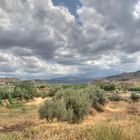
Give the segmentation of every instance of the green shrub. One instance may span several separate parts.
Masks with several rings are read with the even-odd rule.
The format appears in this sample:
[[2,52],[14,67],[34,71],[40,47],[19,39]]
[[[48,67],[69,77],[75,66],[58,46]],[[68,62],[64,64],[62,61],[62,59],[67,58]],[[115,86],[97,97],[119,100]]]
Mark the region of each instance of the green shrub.
[[86,94],[88,94],[89,98],[91,102],[92,107],[96,109],[98,111],[103,111],[103,106],[107,103],[108,99],[106,95],[106,92],[102,89],[98,88],[94,89],[91,88],[91,90],[90,88]]
[[[74,90],[70,88],[62,89],[62,88],[57,91],[51,101],[46,101],[39,109],[39,114],[40,118],[45,118],[48,120],[52,120],[56,118],[57,120],[62,121],[66,121],[71,123],[75,123],[79,122],[84,119],[84,117],[88,114],[91,107],[93,107],[98,111],[103,111],[103,107],[106,103],[107,101],[107,97],[105,91],[102,89],[96,88],[98,89],[94,89],[91,87],[84,89],[78,89]],[[57,112],[60,112],[60,114],[62,110],[62,114],[61,115]]]
[[2,96],[0,94],[0,106],[2,103]]
[[13,99],[11,94],[8,95],[8,100],[11,105],[13,103]]
[[100,88],[105,90],[106,91],[112,91],[116,89],[115,84],[107,81],[108,82],[104,81],[97,81],[99,82],[95,83],[96,86]]
[[140,91],[140,87],[132,87],[127,89],[130,91]]
[[38,93],[38,97],[42,97],[43,99],[47,97],[48,97],[47,92],[40,92],[42,93]]
[[57,100],[53,101],[55,100],[50,100],[48,101],[46,100],[43,105],[41,105],[38,111],[39,116],[41,119],[45,119],[44,118],[48,120],[49,121],[53,121],[53,119],[57,119],[59,121],[63,121],[65,118],[66,114],[66,110],[65,105],[63,101]]
[[66,105],[66,109],[69,110],[70,114],[71,112],[71,120],[68,121],[72,122],[77,122],[83,119],[85,115],[87,115],[89,113],[90,103],[87,97],[85,96],[83,96],[77,93],[78,94],[74,93],[76,94],[70,94],[66,97],[65,98],[64,100]]
[[115,93],[114,93],[108,98],[112,101],[120,101],[121,100],[121,96],[119,94]]
[[31,84],[33,83],[26,81],[22,81],[24,82],[21,82],[17,84],[16,85],[14,89],[13,96],[15,98],[20,98],[18,99],[22,100],[25,99],[23,100],[28,100],[33,99],[33,98],[38,96],[34,86],[34,84]]
[[45,85],[41,85],[37,88],[41,89],[47,87]]
[[54,94],[56,94],[59,89],[60,91],[60,87],[52,87],[54,88],[50,88],[49,91],[46,96],[48,97],[52,97],[56,95]]
[[138,94],[134,93],[132,93],[130,97],[131,101],[136,102],[138,102],[140,98],[140,96]]
[[88,114],[89,113],[90,103],[87,97],[86,96],[82,96],[80,93],[76,93],[76,91],[70,90],[65,90],[62,92],[61,92],[62,90],[60,90],[57,94],[56,98],[55,96],[51,101],[46,101],[39,109],[39,114],[40,118],[46,118],[48,120],[53,120],[55,118],[60,121],[66,121],[71,123],[75,123],[78,122],[84,118],[84,116]]
[[85,84],[75,84],[73,85],[63,85],[62,88],[65,89],[69,89],[69,88],[74,90],[83,89],[84,89],[89,85]]
[[101,105],[105,105],[107,101],[107,99],[106,92],[102,89],[97,88],[96,90],[95,88],[95,94],[97,98],[97,100]]
[[12,103],[13,98],[12,100],[13,91],[10,89],[10,86],[9,88],[5,86],[2,87],[0,87],[0,101],[2,104],[2,100],[7,99],[8,99],[9,103]]

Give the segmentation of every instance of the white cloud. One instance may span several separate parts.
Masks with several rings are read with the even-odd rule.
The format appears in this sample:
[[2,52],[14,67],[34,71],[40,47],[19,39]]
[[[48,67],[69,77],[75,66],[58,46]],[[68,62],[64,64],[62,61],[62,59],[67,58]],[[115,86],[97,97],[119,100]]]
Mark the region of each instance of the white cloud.
[[53,76],[53,74],[59,74],[63,75],[65,74],[77,72],[78,70],[76,66],[68,66],[52,63],[47,62],[40,59],[34,56],[15,56],[9,52],[1,52],[0,55],[0,62],[1,60],[0,66],[0,70],[1,74],[12,73],[15,75],[16,74],[23,78],[26,74],[26,76],[30,75],[29,76],[37,74],[38,76],[38,74],[43,77],[39,77],[42,78],[44,77],[46,73],[47,76],[47,73]]
[[101,0],[81,0],[82,7],[78,7],[77,12],[81,24],[78,24],[75,18],[65,6],[54,6],[51,0],[5,0],[0,2],[0,71],[7,76],[10,73],[22,77],[27,77],[31,75],[33,77],[43,75],[50,76],[60,74],[68,74],[88,72],[96,71],[96,73],[104,70],[108,70],[108,72],[115,70],[123,71],[138,70],[140,62],[138,61],[139,57],[137,57],[140,51],[139,42],[140,44],[140,28],[139,9],[140,5],[138,1],[127,0],[109,0],[105,1]]
[[137,4],[136,4],[133,12],[134,16],[138,19],[140,18],[140,1],[138,1]]

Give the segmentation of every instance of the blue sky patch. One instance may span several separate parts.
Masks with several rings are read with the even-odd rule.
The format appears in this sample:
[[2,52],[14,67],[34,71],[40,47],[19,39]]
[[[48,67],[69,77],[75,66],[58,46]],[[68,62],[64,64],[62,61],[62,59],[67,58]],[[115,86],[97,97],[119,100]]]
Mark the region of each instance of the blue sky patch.
[[76,11],[77,9],[77,7],[81,7],[81,2],[78,0],[52,0],[54,5],[56,6],[59,5],[63,5],[68,8],[71,14],[75,16],[77,20],[79,20],[79,16],[78,16]]

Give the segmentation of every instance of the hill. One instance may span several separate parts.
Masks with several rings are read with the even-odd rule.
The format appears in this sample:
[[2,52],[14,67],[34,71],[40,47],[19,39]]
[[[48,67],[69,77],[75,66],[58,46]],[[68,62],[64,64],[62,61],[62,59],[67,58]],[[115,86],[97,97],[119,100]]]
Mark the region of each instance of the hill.
[[105,80],[114,81],[126,81],[133,80],[140,81],[140,71],[138,71],[134,72],[126,73],[126,72],[119,75],[111,76],[104,78]]
[[12,78],[0,78],[0,83],[3,84],[13,82],[18,82],[19,80],[20,79]]

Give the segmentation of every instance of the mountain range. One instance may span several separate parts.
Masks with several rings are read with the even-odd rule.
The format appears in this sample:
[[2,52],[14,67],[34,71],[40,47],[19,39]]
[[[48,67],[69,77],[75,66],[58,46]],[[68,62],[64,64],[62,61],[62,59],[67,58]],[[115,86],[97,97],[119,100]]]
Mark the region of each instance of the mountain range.
[[[78,77],[67,76],[65,77],[59,77],[46,80],[39,80],[41,79],[32,80],[30,80],[35,82],[50,83],[58,83],[73,84],[82,84],[91,82],[99,80],[103,80],[116,81],[121,81],[136,80],[140,81],[140,71],[135,71],[137,72],[133,72],[127,73],[127,72],[117,75],[107,77],[99,78],[87,78],[83,76],[82,78],[82,76]],[[10,82],[15,81],[17,82],[21,80],[14,78],[0,78],[0,83],[5,82]]]

